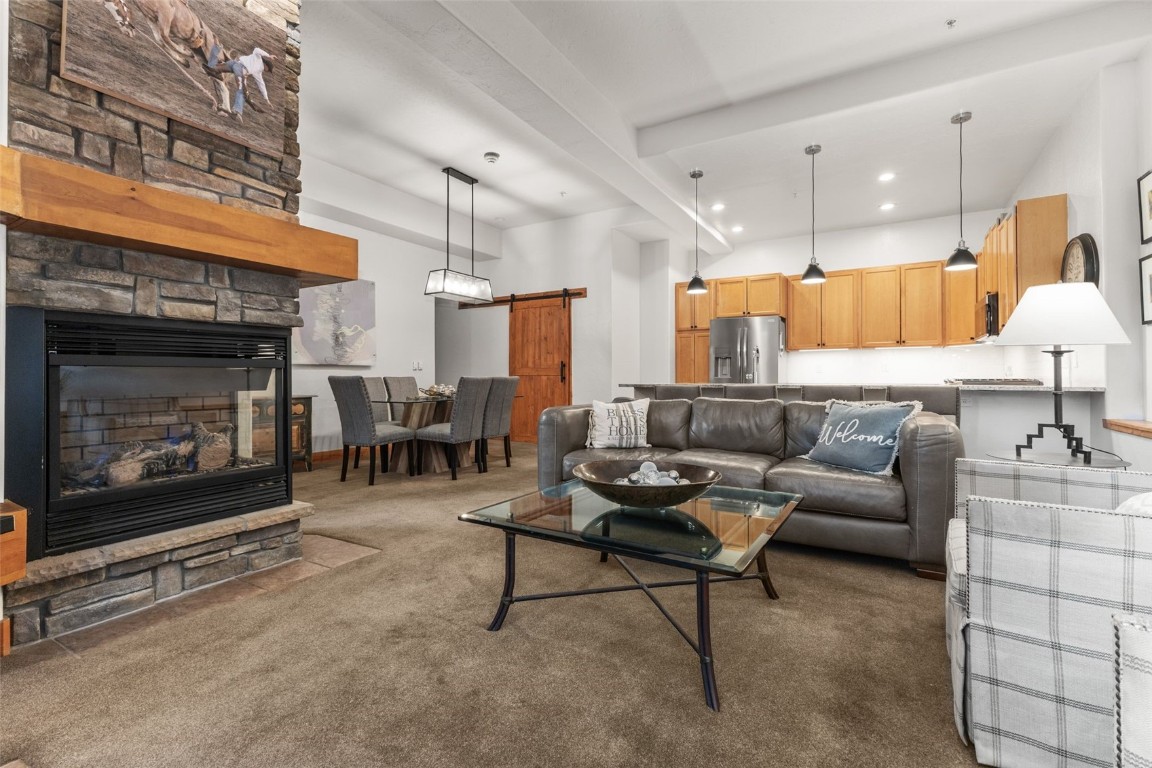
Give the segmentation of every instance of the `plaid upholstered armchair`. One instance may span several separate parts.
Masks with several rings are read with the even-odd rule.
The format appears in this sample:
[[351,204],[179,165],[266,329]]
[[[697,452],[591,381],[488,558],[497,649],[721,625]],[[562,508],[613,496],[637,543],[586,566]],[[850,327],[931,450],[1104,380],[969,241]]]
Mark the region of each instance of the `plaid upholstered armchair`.
[[956,515],[948,531],[946,619],[956,722],[961,737],[973,741],[980,764],[996,766],[1113,766],[1117,759],[1117,632],[1113,618],[1125,614],[1131,622],[1152,619],[1152,507],[1119,514],[1116,508],[1129,498],[1152,491],[1152,473],[960,459],[956,463]]

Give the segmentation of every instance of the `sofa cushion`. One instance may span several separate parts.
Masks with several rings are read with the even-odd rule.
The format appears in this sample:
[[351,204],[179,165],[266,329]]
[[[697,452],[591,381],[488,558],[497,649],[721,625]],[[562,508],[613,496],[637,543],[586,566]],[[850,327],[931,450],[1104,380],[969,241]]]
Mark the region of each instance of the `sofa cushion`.
[[693,401],[689,438],[689,447],[768,455],[780,459],[784,458],[785,436],[783,417],[783,403],[778,400],[739,400],[701,397]]
[[688,448],[689,442],[689,429],[692,411],[692,401],[685,399],[675,399],[671,400],[652,400],[648,412],[648,442],[653,446],[670,448],[681,450]]
[[906,517],[905,490],[900,477],[874,475],[823,464],[799,457],[786,459],[770,469],[765,477],[765,490],[804,494],[799,509],[894,521],[904,521]]
[[614,448],[592,449],[587,448],[573,451],[565,455],[562,462],[563,470],[563,480],[573,479],[572,469],[579,464],[593,461],[610,460],[631,460],[642,461],[647,460],[654,461],[665,459],[670,455],[676,453],[674,449],[658,447],[619,449]]
[[786,436],[786,450],[784,458],[792,458],[808,454],[814,446],[826,417],[826,402],[793,401],[784,404],[784,416]]
[[899,435],[901,424],[921,410],[922,404],[917,401],[894,403],[852,403],[834,400],[829,403],[828,414],[816,444],[808,455],[811,460],[873,474],[891,475],[899,446]]
[[781,460],[769,455],[744,452],[702,448],[694,448],[667,456],[667,461],[703,466],[720,472],[722,476],[718,483],[719,485],[745,488],[762,489],[764,485],[764,474]]
[[585,447],[594,448],[638,448],[649,447],[647,436],[647,417],[650,401],[645,399],[614,403],[606,403],[594,400],[589,415],[588,437]]

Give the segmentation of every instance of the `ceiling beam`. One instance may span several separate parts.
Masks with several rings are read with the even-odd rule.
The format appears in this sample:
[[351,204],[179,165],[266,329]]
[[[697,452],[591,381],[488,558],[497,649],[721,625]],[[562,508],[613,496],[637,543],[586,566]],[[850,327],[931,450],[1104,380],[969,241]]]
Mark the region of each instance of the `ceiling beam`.
[[[685,173],[682,186],[673,186],[652,172],[636,153],[633,130],[616,109],[510,2],[448,2],[391,2],[358,5],[361,13],[392,26],[416,45],[558,146],[607,183],[685,239],[695,236],[697,221],[689,201],[695,188]],[[701,220],[699,228],[701,250],[713,255],[729,254],[733,249],[724,236]]]
[[638,156],[645,158],[887,100],[1063,56],[1147,37],[1152,33],[1152,2],[1121,2],[1095,7],[1089,11],[991,35],[953,47],[864,68],[637,129]]

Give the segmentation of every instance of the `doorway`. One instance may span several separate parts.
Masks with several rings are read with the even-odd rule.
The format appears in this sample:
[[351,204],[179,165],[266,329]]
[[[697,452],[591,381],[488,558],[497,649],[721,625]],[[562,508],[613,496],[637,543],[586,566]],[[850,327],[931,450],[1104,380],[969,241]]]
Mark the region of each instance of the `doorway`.
[[509,302],[509,375],[521,377],[511,413],[511,440],[535,443],[537,439],[537,424],[541,412],[548,407],[571,404],[572,393],[571,346],[571,296]]

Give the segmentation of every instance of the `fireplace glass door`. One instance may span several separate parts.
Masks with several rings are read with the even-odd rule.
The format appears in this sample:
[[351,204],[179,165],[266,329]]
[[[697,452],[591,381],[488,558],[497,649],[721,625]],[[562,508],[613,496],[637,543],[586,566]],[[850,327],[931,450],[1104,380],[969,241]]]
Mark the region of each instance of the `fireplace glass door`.
[[282,369],[232,363],[231,367],[201,366],[69,365],[58,366],[57,389],[57,478],[49,482],[59,498],[166,483],[285,464],[278,431],[283,421],[268,413],[267,402],[283,402]]

